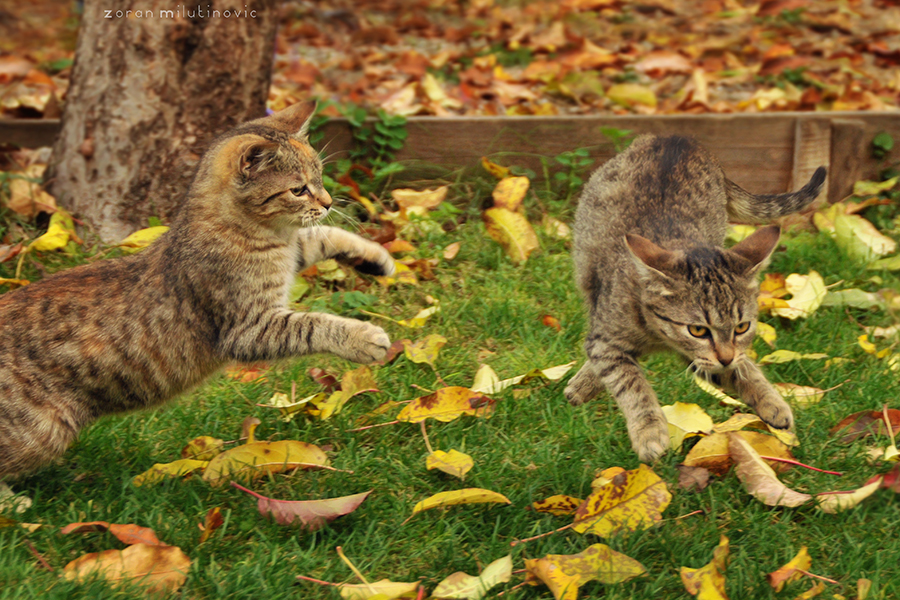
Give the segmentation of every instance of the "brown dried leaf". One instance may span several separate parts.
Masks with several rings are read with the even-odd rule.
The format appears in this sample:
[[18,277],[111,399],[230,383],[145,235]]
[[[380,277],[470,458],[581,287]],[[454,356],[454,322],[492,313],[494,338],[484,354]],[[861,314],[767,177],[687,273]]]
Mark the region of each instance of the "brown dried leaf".
[[736,465],[736,473],[748,492],[763,503],[772,506],[799,506],[811,500],[812,496],[792,490],[779,481],[775,473],[765,462],[749,442],[737,433],[728,433],[730,454]]
[[131,524],[113,524],[103,521],[94,521],[96,522],[73,523],[61,528],[60,533],[64,534],[108,531],[118,539],[127,545],[136,544],[157,545],[166,546],[157,537],[155,533],[152,529]]
[[149,592],[160,593],[172,593],[181,587],[186,580],[191,564],[189,557],[178,547],[153,545],[137,543],[121,551],[115,550],[87,554],[68,563],[64,569],[64,576],[66,580],[83,581],[98,576],[104,578],[113,585],[126,581],[147,587]]
[[356,510],[372,491],[342,497],[308,501],[293,501],[279,500],[263,496],[232,481],[231,485],[257,498],[258,502],[258,509],[261,515],[273,518],[278,524],[287,525],[297,522],[305,529],[309,531],[316,531],[338,517],[348,514]]

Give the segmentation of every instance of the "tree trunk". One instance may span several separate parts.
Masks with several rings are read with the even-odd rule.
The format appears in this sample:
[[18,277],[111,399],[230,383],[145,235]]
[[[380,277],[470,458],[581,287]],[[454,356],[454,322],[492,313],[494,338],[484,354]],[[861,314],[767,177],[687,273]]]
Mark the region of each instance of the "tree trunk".
[[63,115],[61,132],[55,144],[49,172],[51,191],[61,205],[90,223],[104,241],[116,241],[138,228],[146,227],[148,217],[156,216],[166,221],[174,216],[191,181],[196,164],[207,143],[229,127],[264,114],[273,60],[277,15],[276,0],[204,0],[199,5],[168,0],[86,0],[72,76]]

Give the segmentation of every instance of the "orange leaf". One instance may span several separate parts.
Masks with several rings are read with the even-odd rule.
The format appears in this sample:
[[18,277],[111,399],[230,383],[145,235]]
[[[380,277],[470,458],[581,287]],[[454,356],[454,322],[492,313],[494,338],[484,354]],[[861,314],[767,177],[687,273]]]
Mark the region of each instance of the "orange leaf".
[[190,569],[191,561],[179,547],[150,545],[139,543],[130,546],[124,550],[108,550],[103,552],[86,554],[68,563],[64,569],[64,577],[68,580],[82,581],[97,576],[107,580],[113,585],[126,581],[147,587],[149,591],[161,593],[172,593],[182,586]]
[[113,524],[103,521],[96,521],[94,522],[74,523],[66,526],[61,529],[62,534],[91,532],[102,531],[108,531],[125,544],[136,544],[157,545],[166,546],[157,537],[154,531],[148,528],[142,527],[132,524]]

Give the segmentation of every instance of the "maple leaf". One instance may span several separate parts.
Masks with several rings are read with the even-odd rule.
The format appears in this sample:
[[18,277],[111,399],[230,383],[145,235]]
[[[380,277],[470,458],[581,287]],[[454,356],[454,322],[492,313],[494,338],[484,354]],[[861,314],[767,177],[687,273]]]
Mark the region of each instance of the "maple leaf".
[[637,469],[623,472],[617,475],[608,483],[595,490],[576,511],[573,529],[579,533],[590,532],[605,538],[617,533],[642,530],[653,526],[662,520],[661,514],[671,501],[671,493],[667,490],[665,482],[646,465],[642,465]]

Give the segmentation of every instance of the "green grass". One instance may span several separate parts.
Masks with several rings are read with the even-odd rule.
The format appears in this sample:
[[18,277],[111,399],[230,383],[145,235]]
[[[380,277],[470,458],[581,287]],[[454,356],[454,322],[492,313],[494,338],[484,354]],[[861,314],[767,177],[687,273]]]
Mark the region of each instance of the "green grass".
[[[471,454],[476,463],[465,482],[425,468],[426,449],[418,425],[401,424],[352,433],[360,418],[386,401],[407,401],[441,385],[430,368],[404,359],[373,369],[381,393],[356,396],[337,417],[323,422],[302,417],[283,424],[272,411],[254,405],[296,384],[299,398],[319,391],[305,371],[313,365],[341,373],[355,366],[331,356],[312,356],[276,365],[266,381],[241,385],[218,375],[200,389],[160,410],[102,419],[87,430],[61,461],[13,484],[34,498],[34,505],[18,520],[45,525],[31,534],[17,527],[0,528],[0,598],[135,597],[135,589],[110,589],[103,581],[82,586],[59,578],[65,564],[84,553],[124,547],[107,534],[59,535],[58,528],[71,522],[97,520],[151,526],[164,542],[181,547],[194,561],[186,584],[173,598],[339,598],[337,590],[294,580],[298,574],[329,581],[358,583],[333,550],[339,545],[370,580],[421,581],[429,589],[456,570],[474,573],[511,551],[516,569],[523,569],[523,559],[578,552],[599,541],[644,563],[648,576],[617,585],[586,584],[580,598],[649,599],[688,597],[678,577],[678,567],[708,564],[721,533],[731,538],[731,560],[726,573],[729,597],[745,599],[793,598],[813,585],[808,579],[775,594],[764,578],[808,545],[813,572],[839,581],[821,596],[854,598],[857,578],[872,579],[871,599],[900,597],[900,504],[897,494],[883,489],[851,511],[829,516],[810,506],[793,509],[769,508],[749,496],[733,473],[716,479],[702,493],[678,490],[676,468],[684,454],[670,451],[653,469],[668,482],[674,496],[659,527],[606,540],[567,531],[512,548],[509,542],[564,526],[570,518],[539,515],[526,509],[531,502],[559,493],[585,497],[595,472],[611,466],[637,467],[621,415],[608,394],[575,409],[563,399],[564,381],[527,387],[531,393],[516,399],[510,389],[498,395],[497,412],[491,420],[463,417],[451,423],[428,422],[428,433],[434,449],[457,449]],[[517,268],[484,233],[478,211],[491,189],[486,185],[457,186],[467,219],[450,233],[435,232],[418,241],[418,257],[438,256],[450,242],[462,242],[460,255],[436,268],[437,279],[414,287],[366,288],[378,301],[366,309],[398,319],[410,317],[426,306],[425,295],[440,299],[442,310],[420,331],[382,322],[393,339],[439,333],[448,339],[435,366],[446,385],[470,385],[481,358],[503,378],[583,358],[584,313],[572,277],[568,245],[542,236],[542,251]],[[780,478],[790,487],[808,492],[855,488],[886,467],[867,463],[864,440],[842,446],[827,430],[848,413],[897,405],[898,378],[856,344],[862,325],[888,325],[892,318],[883,312],[822,308],[808,319],[792,322],[763,317],[778,330],[777,348],[842,356],[853,361],[824,370],[820,360],[765,366],[769,379],[827,388],[843,384],[814,406],[796,409],[799,461],[847,473],[841,478],[794,468]],[[312,534],[262,519],[252,498],[230,487],[212,488],[198,477],[135,488],[130,480],[156,462],[173,461],[186,441],[203,434],[234,441],[247,415],[263,420],[256,434],[264,440],[295,439],[330,447],[333,466],[350,472],[308,471],[276,475],[249,486],[262,494],[281,499],[318,499],[375,490],[357,511]],[[827,237],[805,233],[787,237],[770,270],[786,273],[818,270],[829,282],[873,291],[898,284],[896,277],[863,270],[843,257]],[[732,414],[694,386],[675,357],[657,354],[643,362],[662,403],[697,402],[718,422]],[[415,503],[435,492],[480,486],[508,495],[511,506],[463,506],[423,512],[404,524]],[[201,545],[197,525],[212,507],[222,508],[226,524]],[[326,306],[335,288],[317,282],[303,304]],[[551,598],[546,587],[523,587],[502,598]],[[49,273],[81,258],[41,257]],[[559,332],[541,323],[543,314],[555,315],[563,325]],[[49,562],[55,574],[41,568],[28,543]],[[12,277],[15,262],[0,265],[0,277]],[[26,260],[25,275],[35,279],[41,273]],[[494,594],[523,580],[518,575]],[[760,356],[769,349],[757,339]],[[394,411],[375,420],[391,421]]]

